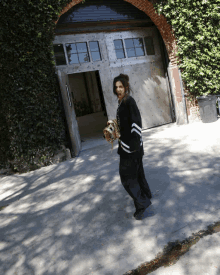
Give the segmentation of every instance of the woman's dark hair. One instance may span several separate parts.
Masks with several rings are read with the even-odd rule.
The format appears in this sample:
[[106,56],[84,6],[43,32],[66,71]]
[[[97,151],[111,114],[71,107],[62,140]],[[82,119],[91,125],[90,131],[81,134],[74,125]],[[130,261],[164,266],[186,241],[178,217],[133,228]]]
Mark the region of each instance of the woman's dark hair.
[[125,97],[125,101],[128,95],[130,95],[131,91],[132,91],[129,83],[129,76],[125,74],[122,74],[118,75],[118,76],[114,78],[113,83],[113,92],[117,97],[116,88],[116,82],[119,81],[120,81],[123,85],[126,90],[126,87],[128,87],[126,91],[125,89],[126,94]]

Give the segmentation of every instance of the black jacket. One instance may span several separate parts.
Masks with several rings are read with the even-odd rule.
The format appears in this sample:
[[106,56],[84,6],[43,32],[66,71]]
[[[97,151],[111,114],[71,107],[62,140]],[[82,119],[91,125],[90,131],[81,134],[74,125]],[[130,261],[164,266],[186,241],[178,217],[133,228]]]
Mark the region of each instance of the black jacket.
[[123,158],[135,158],[142,157],[144,154],[142,136],[141,132],[142,130],[142,125],[141,116],[139,110],[135,101],[133,97],[127,95],[127,98],[123,98],[121,102],[118,106],[117,113],[117,119],[119,126],[121,136],[119,140],[118,154]]

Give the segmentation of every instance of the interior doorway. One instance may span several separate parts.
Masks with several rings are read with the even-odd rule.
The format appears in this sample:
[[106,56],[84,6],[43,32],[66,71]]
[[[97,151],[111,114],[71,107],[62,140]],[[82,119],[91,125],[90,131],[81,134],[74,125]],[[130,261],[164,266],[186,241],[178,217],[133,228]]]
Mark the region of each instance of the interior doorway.
[[100,78],[99,71],[90,71],[88,72],[69,74],[69,83],[75,112],[82,144],[82,149],[86,149],[88,146],[90,147],[96,143],[100,145],[100,139],[104,141],[103,136],[103,130],[106,125],[107,121],[107,115],[101,82]]

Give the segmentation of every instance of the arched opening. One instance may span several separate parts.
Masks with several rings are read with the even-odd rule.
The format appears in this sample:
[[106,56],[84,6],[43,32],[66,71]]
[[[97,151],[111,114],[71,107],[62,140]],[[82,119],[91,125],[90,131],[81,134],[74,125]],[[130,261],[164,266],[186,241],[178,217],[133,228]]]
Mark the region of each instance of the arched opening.
[[[142,0],[136,1],[138,0],[124,0],[121,2],[126,2],[131,4],[139,10],[144,12],[152,21],[157,27],[163,39],[170,61],[172,65],[176,65],[177,64],[176,59],[176,45],[175,38],[172,32],[171,26],[167,23],[166,18],[162,15],[158,15],[155,10],[153,4],[149,1],[147,0],[143,2]],[[66,13],[74,6],[82,2],[84,0],[73,0],[62,10],[59,16],[59,20],[55,22],[58,23],[60,19],[61,16]],[[102,1],[98,0],[97,2],[102,3],[105,1],[101,0]],[[122,1],[117,1],[120,2]]]
[[[73,91],[79,79],[95,72],[100,76],[101,87],[108,119],[114,119],[117,106],[117,102],[112,93],[112,79],[121,72],[129,75],[131,86],[134,87],[134,96],[139,105],[143,120],[143,128],[145,129],[173,122],[176,120],[178,124],[183,124],[186,120],[184,111],[184,107],[185,102],[182,94],[180,77],[178,68],[176,64],[175,49],[175,40],[170,27],[167,23],[165,18],[156,14],[152,4],[148,1],[127,1],[119,0],[115,1],[99,0],[93,0],[83,4],[76,4],[82,1],[72,1],[61,13],[55,32],[54,46],[57,50],[55,53],[57,68],[64,73],[68,83],[71,79],[75,79],[75,85],[74,83],[68,88],[71,92],[72,98],[77,98]],[[74,129],[75,132],[83,128],[79,125],[81,121],[86,121],[82,118],[77,118],[79,127]],[[88,109],[92,110],[91,101],[88,96]],[[92,86],[87,86],[87,94],[91,93]],[[77,140],[82,140],[79,133]],[[64,86],[70,85],[66,82]],[[67,91],[62,92],[67,95]],[[99,100],[101,103],[101,98],[99,95]],[[103,129],[105,125],[103,124],[101,128]],[[102,112],[106,111],[102,108]]]

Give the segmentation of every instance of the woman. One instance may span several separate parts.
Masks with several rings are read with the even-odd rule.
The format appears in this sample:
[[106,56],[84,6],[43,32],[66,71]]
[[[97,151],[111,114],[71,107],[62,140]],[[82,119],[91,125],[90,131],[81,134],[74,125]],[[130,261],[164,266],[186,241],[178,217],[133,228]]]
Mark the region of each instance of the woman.
[[[120,158],[119,172],[122,184],[129,195],[133,198],[136,211],[133,216],[138,220],[141,220],[147,207],[151,205],[152,194],[145,178],[142,160],[144,154],[142,136],[141,132],[142,128],[142,123],[140,113],[135,101],[130,95],[129,75],[121,74],[113,79],[113,92],[118,98],[117,120],[120,131],[120,135],[118,151]],[[153,214],[152,212],[148,211],[149,216]]]

